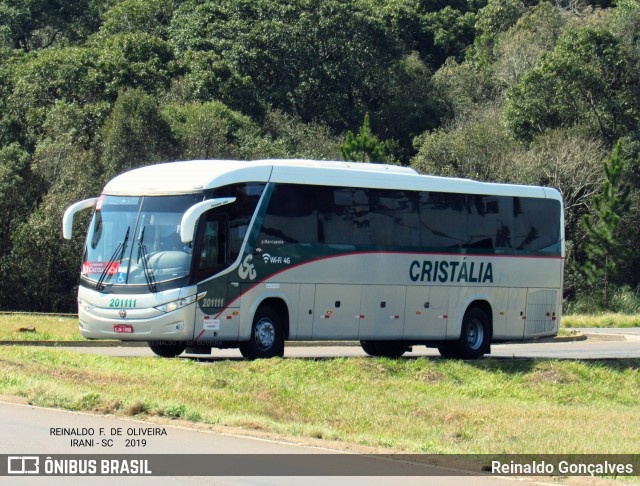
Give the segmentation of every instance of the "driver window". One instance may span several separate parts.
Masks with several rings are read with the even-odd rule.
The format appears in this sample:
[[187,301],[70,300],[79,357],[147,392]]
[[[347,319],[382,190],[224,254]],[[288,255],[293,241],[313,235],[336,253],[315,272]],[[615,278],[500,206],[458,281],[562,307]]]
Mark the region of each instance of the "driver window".
[[218,215],[210,214],[206,219],[199,243],[199,251],[198,272],[200,277],[207,275],[211,275],[225,267],[227,265],[226,224],[226,219]]

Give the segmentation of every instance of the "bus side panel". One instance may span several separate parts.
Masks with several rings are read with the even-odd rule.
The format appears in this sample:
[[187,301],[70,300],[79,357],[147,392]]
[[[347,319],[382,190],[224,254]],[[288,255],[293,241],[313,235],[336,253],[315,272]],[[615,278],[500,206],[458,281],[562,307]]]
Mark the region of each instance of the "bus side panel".
[[403,329],[405,313],[406,286],[362,285],[362,296],[359,317],[359,339],[399,339],[403,337]]
[[425,286],[409,286],[407,289],[405,315],[404,335],[404,339],[444,339],[446,335],[448,312],[449,296],[453,289],[449,287]]
[[[315,284],[302,284],[300,287],[300,293],[297,328],[294,336],[293,330],[293,324],[290,325],[290,339],[296,339],[300,340],[312,338],[315,301]],[[290,309],[290,313],[295,313],[297,309]]]
[[524,335],[524,330],[526,319],[526,306],[527,288],[509,288],[508,293],[509,299],[507,311],[507,316],[505,332],[503,338],[508,339],[522,339]]
[[526,321],[525,330],[525,337],[556,334],[558,323],[557,317],[560,311],[557,306],[559,290],[547,289],[529,289],[527,293]]
[[253,319],[259,307],[268,299],[276,299],[285,303],[288,313],[290,337],[296,338],[298,325],[298,310],[300,306],[299,298],[301,285],[293,283],[280,283],[271,281],[261,283],[256,285],[245,283],[239,284],[242,291],[239,306],[239,324],[238,341],[246,341],[251,338]]
[[312,337],[316,339],[358,339],[359,319],[362,285],[343,285],[321,284],[316,286],[315,304]]

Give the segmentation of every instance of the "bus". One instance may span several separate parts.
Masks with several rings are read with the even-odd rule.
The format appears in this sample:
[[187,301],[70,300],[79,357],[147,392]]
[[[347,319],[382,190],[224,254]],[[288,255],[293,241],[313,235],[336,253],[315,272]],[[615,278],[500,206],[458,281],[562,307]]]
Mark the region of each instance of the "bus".
[[472,180],[421,175],[410,168],[378,164],[300,160],[198,160],[151,165],[126,172],[109,181],[99,197],[74,203],[63,216],[63,237],[72,237],[74,213],[91,207],[93,211],[84,249],[78,293],[79,331],[85,338],[146,341],[155,354],[170,358],[185,352],[207,354],[214,348],[237,348],[249,359],[283,356],[286,340],[357,340],[368,355],[397,358],[416,346],[436,347],[444,358],[476,359],[490,353],[491,342],[532,339],[557,334],[561,317],[564,250],[562,195],[553,188],[477,182]]

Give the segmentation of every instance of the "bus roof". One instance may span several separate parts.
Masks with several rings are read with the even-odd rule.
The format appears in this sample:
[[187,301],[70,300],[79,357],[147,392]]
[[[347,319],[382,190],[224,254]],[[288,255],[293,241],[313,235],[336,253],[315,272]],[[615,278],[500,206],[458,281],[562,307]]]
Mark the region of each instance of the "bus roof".
[[103,192],[109,195],[169,195],[195,193],[208,189],[241,182],[271,182],[394,189],[531,197],[544,197],[561,200],[560,193],[554,189],[531,186],[479,182],[474,180],[423,175],[410,168],[390,165],[331,161],[297,160],[266,160],[246,161],[224,160],[198,160],[157,164],[131,170],[116,177],[107,183]]

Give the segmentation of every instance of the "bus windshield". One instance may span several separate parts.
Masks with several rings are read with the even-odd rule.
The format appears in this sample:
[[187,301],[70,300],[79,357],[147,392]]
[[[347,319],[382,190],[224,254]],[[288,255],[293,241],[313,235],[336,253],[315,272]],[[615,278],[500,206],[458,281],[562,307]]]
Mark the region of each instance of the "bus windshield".
[[203,200],[203,194],[189,194],[191,195],[142,197],[122,196],[102,196],[99,200],[89,230],[85,247],[82,271],[83,278],[95,282],[98,289],[104,284],[127,285],[148,285],[151,291],[155,291],[155,284],[184,277],[189,274],[192,256],[191,245],[182,243],[180,237],[180,222],[186,210],[194,204]]

